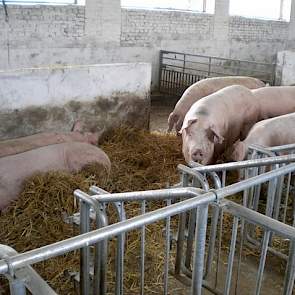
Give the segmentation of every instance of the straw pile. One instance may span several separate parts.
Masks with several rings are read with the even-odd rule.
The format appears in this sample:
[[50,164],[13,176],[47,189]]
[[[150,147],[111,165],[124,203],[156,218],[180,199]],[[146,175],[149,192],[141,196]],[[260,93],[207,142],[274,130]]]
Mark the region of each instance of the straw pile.
[[[99,166],[88,167],[79,173],[73,174],[58,172],[36,175],[28,180],[19,199],[10,206],[6,212],[0,214],[0,242],[11,246],[20,252],[26,251],[70,237],[77,234],[77,230],[73,231],[72,225],[65,224],[62,219],[63,214],[71,214],[76,211],[73,195],[73,190],[77,188],[87,191],[90,185],[96,184],[110,192],[117,192],[165,188],[168,182],[175,183],[179,178],[176,168],[178,164],[183,162],[181,151],[181,142],[177,137],[143,131],[120,128],[108,135],[100,146],[108,155],[112,163],[112,169],[110,177],[106,180],[105,173]],[[37,264],[35,268],[50,284],[60,294],[74,294],[73,284],[64,272],[78,270],[79,260],[77,253],[69,253],[69,254]],[[146,269],[146,284],[148,290],[156,292],[162,279],[163,254],[164,248],[162,226],[156,224],[147,228],[146,255],[147,264]],[[139,235],[130,233],[127,238],[126,265],[125,287],[129,294],[138,294],[138,282],[139,260],[133,258],[139,255]],[[126,207],[128,217],[138,214],[139,206],[131,205]],[[109,253],[110,261],[110,269],[113,269],[114,245],[112,245]],[[154,204],[146,210],[150,210],[155,208],[161,204]],[[113,277],[111,270],[108,276]]]

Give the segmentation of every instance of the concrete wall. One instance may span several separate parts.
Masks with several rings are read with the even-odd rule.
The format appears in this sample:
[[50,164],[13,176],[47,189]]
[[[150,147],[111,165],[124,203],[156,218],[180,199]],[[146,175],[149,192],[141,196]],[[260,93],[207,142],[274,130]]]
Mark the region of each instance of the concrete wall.
[[132,64],[115,64],[103,65],[55,67],[5,71],[0,72],[0,138],[4,139],[28,135],[44,131],[70,131],[76,121],[80,120],[84,127],[84,131],[101,132],[105,131],[112,127],[125,123],[138,127],[147,127],[149,119],[151,68],[151,64],[141,63]]
[[286,86],[287,85],[295,85],[295,52],[287,51],[283,51],[278,53],[277,58],[277,71],[276,76],[278,81],[277,82],[278,84]]
[[273,62],[278,51],[295,49],[295,9],[293,4],[290,22],[261,20],[247,18],[229,15],[229,0],[216,0],[215,15],[199,13],[163,10],[150,10],[121,8],[119,0],[86,0],[86,6],[30,6],[8,5],[8,22],[5,22],[4,10],[0,9],[0,42],[0,69],[18,68],[32,66],[43,66],[55,64],[85,64],[123,62],[149,62],[153,64],[153,86],[156,86],[159,54],[160,49],[212,55],[266,62]]

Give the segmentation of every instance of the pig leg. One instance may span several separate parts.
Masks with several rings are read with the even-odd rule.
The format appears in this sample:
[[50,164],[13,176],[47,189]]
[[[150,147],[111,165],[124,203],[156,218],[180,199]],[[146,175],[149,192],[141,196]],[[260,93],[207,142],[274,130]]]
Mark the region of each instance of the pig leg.
[[178,119],[178,115],[177,115],[173,112],[171,113],[170,114],[168,120],[168,127],[167,132],[171,132],[174,126]]

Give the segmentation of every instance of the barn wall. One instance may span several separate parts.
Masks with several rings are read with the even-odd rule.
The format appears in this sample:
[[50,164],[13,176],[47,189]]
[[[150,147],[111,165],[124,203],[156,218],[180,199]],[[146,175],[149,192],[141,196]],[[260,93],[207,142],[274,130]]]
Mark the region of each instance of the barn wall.
[[279,81],[277,83],[281,85],[295,85],[295,52],[287,51],[283,51],[278,53],[277,58],[277,71],[276,76]]
[[59,64],[86,64],[122,62],[149,62],[153,64],[153,87],[156,86],[158,71],[159,49],[171,50],[233,58],[245,59],[266,62],[273,62],[278,51],[295,49],[295,11],[294,6],[290,22],[274,21],[252,19],[235,16],[229,16],[229,0],[216,0],[215,15],[201,13],[161,10],[152,10],[121,8],[119,0],[86,0],[86,6],[71,5],[67,6],[30,6],[8,5],[8,22],[5,22],[5,15],[1,5],[0,14],[0,45],[0,69],[11,69]]
[[0,72],[0,138],[4,139],[28,135],[44,131],[70,131],[76,121],[80,121],[84,127],[84,131],[103,132],[122,123],[129,123],[137,127],[148,127],[149,118],[151,70],[150,64],[142,63],[135,63],[131,64],[118,64],[82,66],[66,66],[4,71]]

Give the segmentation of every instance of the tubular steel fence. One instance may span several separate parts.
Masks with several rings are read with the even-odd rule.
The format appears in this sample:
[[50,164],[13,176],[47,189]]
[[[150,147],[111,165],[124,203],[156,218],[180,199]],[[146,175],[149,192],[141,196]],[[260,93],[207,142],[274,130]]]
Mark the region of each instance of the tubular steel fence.
[[257,78],[271,85],[275,85],[275,74],[276,64],[262,63],[250,61],[223,58],[211,56],[190,54],[160,50],[159,71],[159,89],[161,93],[176,96],[181,96],[187,87],[205,78],[227,76],[248,76]]
[[[281,283],[276,294],[292,294],[295,274],[295,228],[274,218],[280,179],[289,177],[295,170],[295,155],[257,158],[241,162],[204,166],[192,163],[191,167],[180,165],[181,182],[171,188],[147,191],[119,193],[109,193],[97,187],[91,187],[89,194],[79,190],[75,191],[75,197],[80,201],[80,212],[67,220],[80,226],[80,235],[24,253],[2,257],[0,261],[0,273],[10,277],[11,294],[25,294],[14,286],[17,271],[27,268],[31,265],[75,250],[80,249],[80,273],[76,275],[79,282],[80,294],[106,294],[109,286],[107,279],[107,262],[110,239],[115,239],[117,244],[115,254],[115,287],[112,293],[124,294],[124,279],[127,271],[125,265],[126,235],[136,230],[140,236],[140,245],[139,252],[131,258],[138,259],[138,267],[140,294],[145,294],[146,281],[145,272],[147,262],[146,253],[147,242],[146,237],[147,226],[162,221],[164,245],[163,253],[164,261],[162,269],[163,279],[157,293],[173,294],[174,290],[171,284],[171,262],[173,262],[174,275],[186,289],[180,294],[202,294],[204,287],[215,294],[261,294],[265,287],[265,282],[268,253],[277,246],[271,243],[278,239],[285,242],[284,249],[284,257],[287,262],[285,274],[281,278]],[[243,276],[250,271],[244,260],[249,250],[256,252],[256,273],[253,285],[248,283],[245,291],[241,284]],[[264,198],[265,207],[256,209],[248,205],[251,195],[255,196],[255,189],[261,186],[260,199]],[[140,211],[136,217],[126,218],[125,207],[133,203],[139,204]],[[231,171],[239,171],[244,168],[243,175],[245,179],[232,184]],[[158,201],[160,208],[150,211],[150,202]],[[116,218],[112,215],[108,216],[109,205],[113,206]],[[251,244],[248,237],[254,238],[259,245]],[[25,286],[25,282],[21,280],[17,284]],[[113,224],[109,224],[110,219],[116,219]],[[260,171],[261,173],[249,173],[252,171]]]

